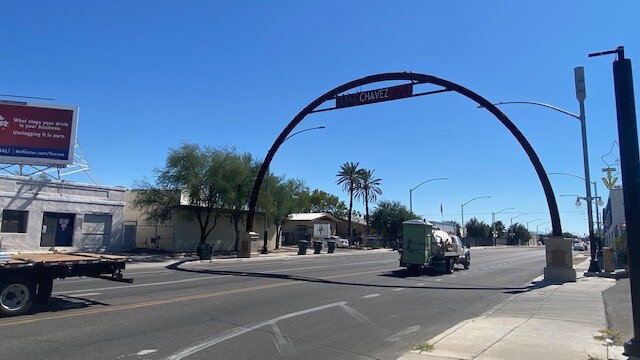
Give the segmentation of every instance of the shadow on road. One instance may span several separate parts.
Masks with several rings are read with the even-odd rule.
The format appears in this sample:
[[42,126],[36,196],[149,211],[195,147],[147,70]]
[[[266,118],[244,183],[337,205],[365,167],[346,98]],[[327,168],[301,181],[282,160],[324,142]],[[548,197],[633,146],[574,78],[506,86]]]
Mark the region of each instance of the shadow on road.
[[94,306],[109,306],[109,304],[83,297],[62,295],[56,295],[51,297],[49,301],[45,304],[34,304],[28,313],[33,314],[55,313],[55,312],[79,309],[88,308]]
[[[215,275],[222,275],[244,277],[263,278],[316,283],[367,287],[380,288],[393,288],[443,290],[470,290],[493,291],[502,291],[506,293],[511,293],[519,291],[530,291],[528,287],[514,287],[486,286],[474,284],[444,283],[440,281],[435,285],[402,285],[394,284],[390,285],[340,281],[331,279],[341,275],[321,278],[284,274],[243,271],[218,270],[200,269],[192,269],[182,268],[181,265],[195,260],[185,260],[166,266],[165,269],[191,273]],[[424,276],[425,274],[416,273],[405,270],[394,270],[378,276],[401,278]],[[428,277],[441,275],[435,273]]]

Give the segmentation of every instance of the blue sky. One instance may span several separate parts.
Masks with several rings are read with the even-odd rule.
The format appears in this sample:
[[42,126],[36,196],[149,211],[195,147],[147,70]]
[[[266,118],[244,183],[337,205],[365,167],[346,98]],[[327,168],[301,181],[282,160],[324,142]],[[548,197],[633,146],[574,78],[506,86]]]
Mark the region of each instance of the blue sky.
[[[626,56],[636,62],[640,59],[640,29],[636,18],[640,10],[638,1],[556,1],[518,2],[513,1],[403,2],[361,1],[233,1],[160,1],[60,2],[2,1],[3,50],[0,59],[0,93],[55,98],[59,104],[80,106],[78,134],[96,178],[105,184],[131,187],[135,180],[151,177],[153,168],[162,166],[168,149],[184,142],[235,147],[262,159],[277,136],[300,110],[323,93],[349,81],[376,73],[408,71],[433,75],[465,86],[492,101],[542,101],[576,113],[579,109],[574,90],[573,67],[584,65],[587,89],[586,110],[591,173],[594,180],[601,178],[602,156],[609,152],[617,136],[611,62],[615,57],[587,58],[588,53],[625,46]],[[444,211],[442,218],[460,220],[460,205],[477,196],[492,196],[465,205],[465,221],[473,216],[489,223],[492,212],[515,207],[496,216],[507,224],[511,218],[524,223],[538,218],[541,232],[550,226],[544,195],[530,162],[512,135],[491,115],[460,95],[446,93],[309,115],[296,130],[323,125],[327,128],[301,134],[284,143],[271,165],[272,172],[302,179],[310,186],[348,198],[335,183],[340,164],[353,160],[383,179],[382,198],[409,203],[409,189],[428,179],[447,176],[450,180],[427,183],[413,192],[414,211],[430,219],[441,220],[440,203]],[[547,109],[526,105],[508,105],[501,108],[533,144],[547,172],[566,172],[583,175],[579,121]],[[584,182],[571,177],[551,175],[565,232],[586,233],[586,206],[576,208],[574,198],[559,195],[585,195]],[[606,202],[607,191],[599,180],[598,189]],[[89,181],[88,177],[79,174],[71,179]],[[391,85],[380,83],[362,90]],[[636,64],[635,88],[639,88]]]

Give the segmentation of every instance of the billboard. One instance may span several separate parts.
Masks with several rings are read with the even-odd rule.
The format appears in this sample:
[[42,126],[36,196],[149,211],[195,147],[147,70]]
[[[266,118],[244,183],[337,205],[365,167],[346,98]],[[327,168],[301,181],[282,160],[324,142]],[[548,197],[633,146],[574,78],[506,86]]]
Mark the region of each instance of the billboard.
[[5,101],[0,101],[0,163],[38,165],[68,165],[73,163],[75,139],[78,114],[78,107]]

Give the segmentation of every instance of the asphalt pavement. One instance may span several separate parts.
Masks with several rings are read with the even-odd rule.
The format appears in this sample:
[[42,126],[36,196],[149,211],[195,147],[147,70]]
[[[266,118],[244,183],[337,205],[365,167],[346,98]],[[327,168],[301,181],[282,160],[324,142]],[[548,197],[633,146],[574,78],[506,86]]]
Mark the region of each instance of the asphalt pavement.
[[54,282],[54,298],[49,305],[34,307],[30,315],[0,319],[0,338],[4,358],[55,359],[212,359],[270,359],[293,358],[316,359],[396,359],[427,339],[434,337],[460,322],[482,315],[514,294],[525,290],[532,279],[541,274],[544,263],[543,248],[474,249],[471,270],[457,269],[454,274],[409,273],[398,267],[398,253],[390,250],[354,251],[339,249],[336,254],[327,254],[298,256],[293,253],[275,254],[248,259],[219,259],[204,262],[174,259],[142,262],[129,266],[126,275],[134,278],[133,285],[83,278]]

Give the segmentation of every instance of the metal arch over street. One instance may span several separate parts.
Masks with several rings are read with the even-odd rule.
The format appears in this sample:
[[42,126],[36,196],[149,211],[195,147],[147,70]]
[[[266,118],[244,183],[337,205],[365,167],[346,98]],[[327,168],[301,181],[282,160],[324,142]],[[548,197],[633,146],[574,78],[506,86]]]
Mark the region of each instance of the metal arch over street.
[[429,75],[409,72],[397,72],[395,73],[385,73],[368,76],[341,85],[327,92],[312,102],[299,112],[280,134],[271,147],[258,173],[252,192],[249,204],[246,227],[247,232],[253,232],[253,222],[259,193],[263,180],[273,158],[281,145],[294,128],[310,113],[327,101],[334,99],[341,94],[355,88],[370,84],[387,81],[411,81],[417,84],[433,84],[442,87],[448,91],[454,91],[474,101],[494,115],[512,134],[520,144],[528,156],[539,178],[545,194],[552,224],[552,236],[562,236],[561,222],[554,193],[547,175],[536,153],[526,138],[507,116],[489,101],[472,91],[455,83]]

